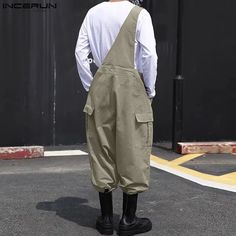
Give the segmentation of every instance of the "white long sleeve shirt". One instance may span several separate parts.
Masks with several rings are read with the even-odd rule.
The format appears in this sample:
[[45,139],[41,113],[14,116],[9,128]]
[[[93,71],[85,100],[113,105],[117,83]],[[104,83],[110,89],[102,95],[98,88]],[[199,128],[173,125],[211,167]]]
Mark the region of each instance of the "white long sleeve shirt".
[[[95,64],[99,67],[101,66],[105,58],[116,38],[124,21],[134,6],[135,5],[128,1],[119,1],[117,2],[103,2],[90,9],[87,13],[80,29],[76,45],[75,54],[78,72],[84,88],[88,92],[93,78],[90,68],[90,64],[87,56],[92,52],[93,57]],[[149,13],[144,8],[140,13],[138,19],[136,31],[135,48],[135,67],[143,76],[145,87],[149,98],[153,98],[156,94],[155,90],[155,86],[157,74],[157,61],[158,59],[156,51],[156,44],[152,21]]]

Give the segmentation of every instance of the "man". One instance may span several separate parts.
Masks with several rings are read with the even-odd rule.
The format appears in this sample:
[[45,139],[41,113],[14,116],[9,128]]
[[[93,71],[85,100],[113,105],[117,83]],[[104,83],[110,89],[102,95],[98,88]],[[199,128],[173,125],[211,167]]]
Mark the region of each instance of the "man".
[[[86,132],[91,170],[91,182],[99,194],[101,209],[101,216],[97,218],[96,227],[101,234],[109,235],[113,234],[113,226],[112,191],[119,186],[123,191],[123,213],[120,221],[118,234],[124,236],[147,232],[153,227],[149,219],[136,217],[137,201],[138,194],[147,190],[149,186],[150,170],[150,157],[153,138],[153,113],[151,105],[151,101],[155,95],[155,85],[157,73],[157,66],[156,43],[150,14],[144,9],[124,0],[112,0],[107,2],[102,2],[89,10],[80,29],[75,51],[77,66],[82,83],[88,95],[84,110],[86,114]],[[99,68],[93,78],[87,57],[91,51],[95,62]]]

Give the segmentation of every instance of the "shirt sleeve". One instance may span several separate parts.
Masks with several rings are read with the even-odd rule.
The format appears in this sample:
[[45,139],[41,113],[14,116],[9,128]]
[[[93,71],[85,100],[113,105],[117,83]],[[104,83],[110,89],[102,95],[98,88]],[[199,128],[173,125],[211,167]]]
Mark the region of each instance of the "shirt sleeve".
[[141,11],[138,23],[137,36],[137,40],[140,44],[141,52],[141,61],[143,73],[144,84],[149,98],[153,98],[156,95],[155,86],[157,75],[157,64],[158,58],[156,50],[156,43],[153,26],[151,17],[147,10],[145,10],[145,9]]
[[88,58],[89,54],[91,51],[89,42],[87,29],[88,25],[88,14],[87,14],[81,26],[78,37],[75,50],[75,53],[77,68],[82,84],[86,91],[89,91],[89,88],[93,79],[93,77],[92,73],[90,69],[90,66]]

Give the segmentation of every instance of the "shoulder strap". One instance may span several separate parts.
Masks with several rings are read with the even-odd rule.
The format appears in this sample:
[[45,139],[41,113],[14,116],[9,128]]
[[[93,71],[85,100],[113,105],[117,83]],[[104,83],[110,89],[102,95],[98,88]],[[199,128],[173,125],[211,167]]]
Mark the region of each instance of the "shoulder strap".
[[127,17],[120,30],[117,37],[114,42],[111,48],[106,56],[104,60],[103,65],[113,65],[117,66],[124,67],[134,68],[134,53],[135,41],[137,22],[139,14],[142,9],[142,8],[138,6],[134,6]]

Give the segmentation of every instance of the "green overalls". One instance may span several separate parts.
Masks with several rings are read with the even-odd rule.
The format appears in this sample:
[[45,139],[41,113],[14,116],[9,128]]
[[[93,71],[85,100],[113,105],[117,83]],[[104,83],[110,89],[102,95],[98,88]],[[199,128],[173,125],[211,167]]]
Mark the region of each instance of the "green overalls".
[[90,88],[85,106],[83,111],[86,113],[86,136],[88,145],[91,170],[91,182],[98,192],[104,192],[106,188],[110,191],[116,189],[119,185],[122,190],[128,194],[133,194],[145,191],[149,188],[150,168],[150,159],[153,137],[153,113],[150,100],[147,95],[144,84],[138,71],[134,67],[134,53],[136,29],[138,16],[142,8],[135,6],[126,19],[113,45],[107,55],[102,65],[98,70],[95,75]]

